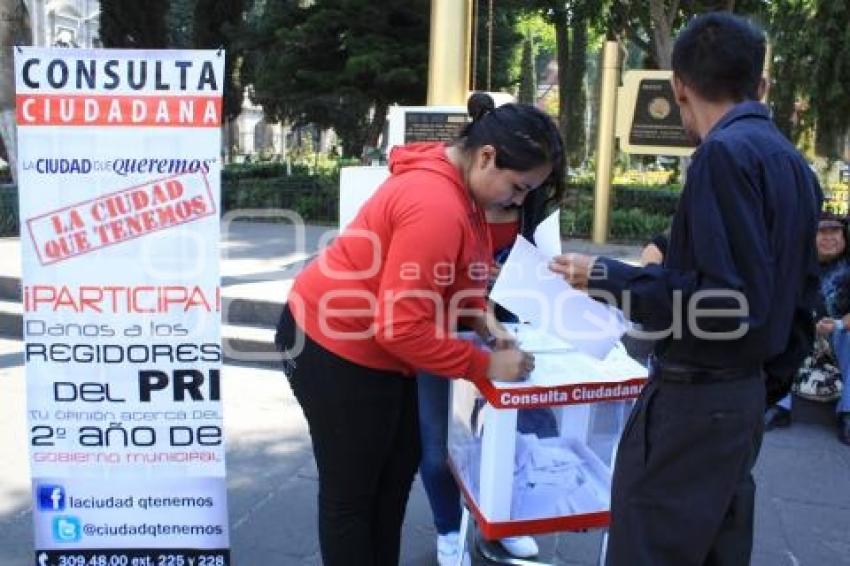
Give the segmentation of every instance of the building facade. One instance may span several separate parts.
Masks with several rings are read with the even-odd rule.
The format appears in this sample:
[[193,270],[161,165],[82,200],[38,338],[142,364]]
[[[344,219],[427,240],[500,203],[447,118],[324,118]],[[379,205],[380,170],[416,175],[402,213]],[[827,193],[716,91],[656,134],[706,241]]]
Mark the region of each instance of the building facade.
[[100,1],[96,0],[23,0],[29,12],[33,36],[33,45],[42,47],[55,46],[88,48],[101,46],[99,35]]

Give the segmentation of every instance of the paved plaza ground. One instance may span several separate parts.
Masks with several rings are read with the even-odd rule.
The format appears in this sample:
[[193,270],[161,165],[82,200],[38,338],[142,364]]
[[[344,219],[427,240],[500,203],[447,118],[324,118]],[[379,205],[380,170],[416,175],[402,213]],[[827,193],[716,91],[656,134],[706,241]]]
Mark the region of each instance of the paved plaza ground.
[[[224,369],[222,390],[227,444],[228,485],[233,563],[239,566],[320,565],[315,524],[316,473],[305,422],[285,380],[276,370],[227,364]],[[759,566],[827,566],[850,564],[850,449],[837,441],[830,407],[801,402],[795,406],[795,426],[767,434],[757,468],[758,490],[755,546],[752,564]],[[32,565],[32,535],[27,446],[25,387],[20,340],[0,338],[0,452],[6,456],[0,459],[0,566]],[[230,253],[222,268],[224,294],[262,302],[280,303],[292,277],[314,250],[326,227],[306,227],[306,249],[298,251],[289,232],[277,225],[245,224],[232,231],[222,245]],[[412,566],[434,565],[434,530],[421,484],[417,479],[411,498],[403,534],[402,564]],[[558,565],[594,565],[601,536],[599,532],[558,534],[541,537],[542,559]],[[0,239],[0,276],[17,277],[19,245],[16,239]],[[609,245],[601,251],[633,259],[638,248]],[[585,242],[565,242],[565,249],[599,251]]]

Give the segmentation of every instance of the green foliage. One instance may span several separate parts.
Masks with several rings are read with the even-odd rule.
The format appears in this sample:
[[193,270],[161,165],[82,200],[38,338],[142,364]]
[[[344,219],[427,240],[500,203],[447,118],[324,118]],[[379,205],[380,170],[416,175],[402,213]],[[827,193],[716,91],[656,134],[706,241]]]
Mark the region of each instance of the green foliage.
[[567,2],[559,0],[526,0],[520,3],[524,15],[519,21],[519,29],[540,29],[539,22],[544,21],[549,28],[551,34],[541,34],[542,37],[554,42],[553,51],[558,61],[558,114],[559,126],[565,145],[565,155],[567,163],[574,167],[578,166],[585,160],[586,154],[585,116],[587,97],[585,86],[585,78],[587,71],[588,41],[598,42],[600,23],[607,10],[608,0],[574,0]]
[[[520,75],[520,58],[518,53],[523,37],[518,25],[520,18],[524,13],[522,3],[514,0],[476,0],[477,17],[475,74],[473,78],[474,88],[478,90],[511,91],[517,86]],[[490,7],[491,3],[493,7],[492,20],[492,47],[490,43],[490,27],[491,20]],[[488,75],[490,82],[488,86]]]
[[[611,215],[609,236],[613,241],[632,242],[646,242],[669,227],[670,219],[663,215],[649,213],[642,209],[636,208],[632,209],[614,209]],[[561,233],[563,238],[588,238],[592,232],[593,208],[583,208],[578,210],[563,210],[561,214]]]
[[239,72],[242,55],[235,38],[241,33],[244,10],[243,0],[194,0],[194,19],[192,27],[193,46],[202,49],[215,49],[221,47],[226,51],[225,66],[225,78],[223,96],[223,113],[226,119],[235,119],[242,109],[244,87]]
[[18,197],[16,188],[12,185],[0,185],[0,237],[16,236],[19,232],[19,224]]
[[[677,185],[616,185],[612,188],[613,206],[610,218],[610,236],[613,240],[622,241],[645,242],[655,235],[667,229],[678,204],[681,188]],[[563,237],[578,238],[587,238],[591,235],[593,214],[593,184],[570,185],[562,205],[561,228]]]
[[[247,179],[264,179],[282,177],[287,176],[287,167],[285,163],[275,162],[277,163],[256,163],[230,164],[226,165],[222,171],[222,182],[236,182]],[[290,166],[289,170],[293,176],[303,176],[309,174],[309,169],[306,165],[300,164]]]
[[545,76],[549,64],[556,54],[556,43],[554,27],[545,18],[540,10],[527,10],[521,12],[517,22],[517,29],[522,36],[531,39],[535,52],[535,69],[537,78]]
[[839,158],[842,153],[841,141],[850,128],[850,58],[850,2],[843,0],[817,0],[815,17],[811,27],[811,36],[813,40],[812,54],[814,59],[813,80],[811,102],[813,111],[817,118],[817,149],[820,154],[831,159]]
[[645,209],[634,208],[630,209],[613,209],[610,224],[610,233],[612,240],[627,241],[646,242],[654,236],[667,230],[670,226],[670,217],[665,215],[649,213]]
[[652,212],[666,217],[668,222],[677,210],[681,190],[675,186],[647,186],[641,187],[631,186],[617,187],[614,191],[614,207],[621,209],[639,209]]
[[[654,69],[659,68],[668,68],[671,44],[658,45],[659,32],[671,32],[673,37],[693,16],[709,12],[726,10],[742,14],[758,14],[763,6],[776,0],[692,0],[685,2],[669,2],[665,0],[646,0],[642,1],[626,0],[601,0],[596,6],[610,4],[598,13],[609,38],[619,38],[623,43],[628,42],[640,49],[643,56],[638,68]],[[658,5],[659,9],[653,18],[652,4]],[[660,27],[667,28],[660,31]]]
[[583,207],[576,209],[562,209],[560,221],[561,229],[561,236],[564,238],[586,238],[592,233],[593,211],[592,207]]
[[778,0],[765,4],[758,18],[766,22],[766,29],[772,49],[772,54],[769,99],[776,125],[788,139],[795,143],[800,144],[807,129],[811,127],[811,112],[804,109],[809,105],[801,104],[809,95],[812,68],[816,65],[812,55],[812,35],[800,31],[809,29],[814,15],[814,5],[812,0]]
[[519,89],[517,98],[520,103],[529,104],[534,104],[536,100],[537,81],[536,80],[536,71],[534,63],[534,48],[531,40],[528,39],[523,42],[522,60]]
[[[245,40],[247,60],[242,74],[244,82],[254,85],[252,99],[262,106],[270,120],[288,120],[298,125],[308,123],[334,128],[342,140],[344,155],[360,155],[364,145],[374,145],[383,127],[388,104],[424,104],[426,90],[430,3],[426,0],[413,0],[401,3],[391,0],[330,0],[307,3],[296,0],[284,0],[277,2],[266,2],[251,16]],[[370,111],[374,107],[374,121],[370,121]]]
[[135,0],[100,0],[100,37],[105,47],[128,48],[164,48],[168,46],[169,38],[169,31],[166,24],[166,19],[169,8],[169,0],[149,0],[142,2]]
[[168,30],[168,45],[170,48],[187,49],[192,47],[195,0],[171,0],[166,17],[166,22]]
[[586,152],[585,117],[587,98],[584,80],[587,70],[586,62],[587,58],[588,26],[590,15],[587,11],[590,7],[588,2],[576,2],[571,19],[569,65],[566,71],[567,75],[562,83],[566,100],[566,122],[567,126],[564,138],[566,156],[570,166],[577,167],[584,161]]
[[227,179],[222,181],[222,208],[225,212],[238,209],[265,209],[276,208],[296,211],[306,222],[317,223],[334,223],[338,221],[339,182],[337,175],[309,175],[301,173],[290,176],[280,176],[265,178],[253,178]]

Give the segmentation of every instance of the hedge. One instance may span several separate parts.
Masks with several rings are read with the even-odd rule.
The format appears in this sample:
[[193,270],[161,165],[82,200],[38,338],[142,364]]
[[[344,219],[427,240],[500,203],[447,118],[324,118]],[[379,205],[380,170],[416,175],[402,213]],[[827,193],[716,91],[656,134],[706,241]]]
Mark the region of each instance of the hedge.
[[[338,220],[338,204],[339,198],[338,181],[335,176],[292,175],[288,177],[228,179],[222,181],[222,213],[238,209],[267,209],[276,208],[296,211],[308,222],[314,223],[335,224]],[[17,190],[14,185],[0,186],[0,237],[19,235]]]
[[[298,173],[290,176],[272,175],[286,165],[278,164],[228,166],[222,180],[222,212],[238,209],[262,209],[277,208],[297,211],[308,223],[335,224],[338,220],[339,191],[337,173],[311,175],[297,169]],[[630,185],[614,187],[610,238],[619,241],[644,241],[667,228],[676,208],[679,192],[675,187],[647,187]],[[593,188],[589,185],[569,186],[562,207],[561,228],[565,238],[588,238],[591,233],[593,210]],[[0,236],[18,235],[17,193],[13,186],[0,187]]]
[[13,236],[18,235],[19,231],[18,197],[16,187],[12,185],[4,185],[0,184],[0,237]]
[[287,177],[230,179],[222,182],[222,207],[224,212],[240,209],[269,209],[274,208],[292,210],[301,215],[307,222],[324,223],[336,223],[338,219],[338,204],[339,198],[338,179],[334,176],[294,175]]
[[[645,242],[668,228],[671,220],[668,216],[649,213],[639,207],[625,210],[617,209],[612,210],[609,224],[610,228],[609,236],[611,240],[626,242]],[[593,213],[592,208],[582,208],[578,210],[564,209],[561,215],[561,230],[563,238],[589,238],[591,234]]]
[[[615,185],[612,189],[612,208],[623,210],[640,209],[660,215],[673,216],[677,207],[682,188],[678,185]],[[592,205],[594,188],[592,185],[582,184],[580,185],[571,185],[567,190],[567,195],[565,200],[569,203]]]

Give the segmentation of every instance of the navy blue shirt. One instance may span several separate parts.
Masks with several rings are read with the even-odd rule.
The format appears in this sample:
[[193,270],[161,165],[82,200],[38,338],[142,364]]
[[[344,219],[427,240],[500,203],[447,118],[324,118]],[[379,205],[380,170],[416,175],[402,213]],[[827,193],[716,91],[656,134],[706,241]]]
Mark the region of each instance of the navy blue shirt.
[[[597,275],[590,282],[591,291],[608,291],[631,319],[642,324],[646,331],[667,331],[656,346],[656,357],[661,361],[705,368],[760,368],[782,358],[782,354],[794,346],[792,323],[798,313],[810,313],[817,291],[818,270],[815,243],[818,213],[822,200],[821,188],[807,163],[771,122],[766,106],[751,100],[734,106],[711,130],[694,153],[681,199],[672,223],[669,246],[662,266],[633,267],[607,258],[599,258],[593,269]],[[730,309],[727,313],[704,313],[696,309]],[[726,339],[717,340],[717,333],[727,333]]]

